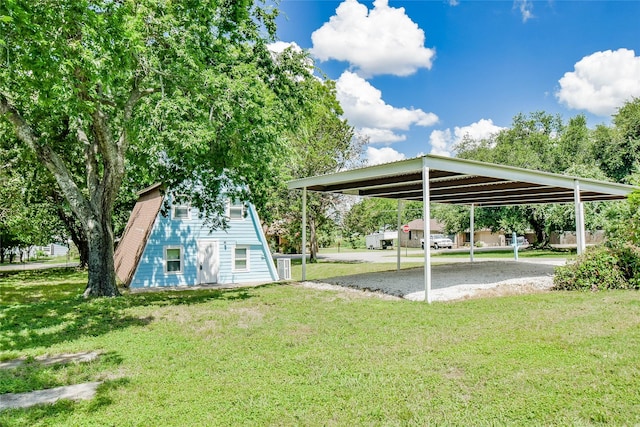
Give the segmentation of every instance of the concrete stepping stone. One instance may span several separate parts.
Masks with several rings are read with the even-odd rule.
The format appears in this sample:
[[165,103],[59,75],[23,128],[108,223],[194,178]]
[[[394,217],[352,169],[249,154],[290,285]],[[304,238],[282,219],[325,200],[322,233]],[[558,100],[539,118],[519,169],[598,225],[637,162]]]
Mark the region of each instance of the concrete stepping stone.
[[11,393],[0,395],[0,411],[12,408],[23,408],[41,404],[53,403],[61,399],[80,400],[87,400],[91,399],[95,396],[98,386],[103,382],[92,382],[68,386],[56,387],[56,388],[41,390],[25,393]]

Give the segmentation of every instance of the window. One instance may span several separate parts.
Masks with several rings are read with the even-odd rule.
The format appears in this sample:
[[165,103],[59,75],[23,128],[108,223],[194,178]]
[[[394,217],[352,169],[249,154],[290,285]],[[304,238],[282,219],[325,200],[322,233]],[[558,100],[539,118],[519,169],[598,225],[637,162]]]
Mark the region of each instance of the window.
[[189,205],[175,205],[173,208],[173,219],[190,219],[190,210]]
[[182,247],[165,247],[165,272],[170,273],[182,273],[183,264],[182,253]]
[[232,203],[230,200],[228,203],[228,208],[227,217],[231,220],[243,220],[245,216],[245,208],[244,203],[235,201]]
[[249,271],[249,249],[246,247],[237,247],[234,249],[233,268],[234,271]]
[[189,201],[187,197],[181,196],[182,203],[177,202],[179,201],[175,197],[173,201],[172,212],[172,219],[190,219],[190,210],[191,212]]

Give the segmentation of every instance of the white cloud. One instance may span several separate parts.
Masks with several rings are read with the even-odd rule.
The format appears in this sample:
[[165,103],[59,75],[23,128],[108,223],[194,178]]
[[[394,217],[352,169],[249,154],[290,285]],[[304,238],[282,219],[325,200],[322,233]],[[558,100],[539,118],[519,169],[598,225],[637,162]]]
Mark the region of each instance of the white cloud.
[[522,15],[522,20],[524,24],[530,19],[534,17],[532,10],[533,10],[533,5],[532,1],[528,0],[514,0],[514,7],[517,7]]
[[384,143],[391,143],[405,139],[401,136],[396,134],[393,130],[407,130],[412,126],[431,126],[438,122],[438,118],[435,114],[425,112],[420,109],[409,109],[402,107],[394,107],[388,104],[383,100],[381,91],[356,74],[346,70],[336,82],[336,95],[343,109],[345,117],[351,125],[359,129],[360,133],[366,134],[371,138],[371,142]]
[[374,144],[377,143],[383,143],[387,144],[404,141],[407,139],[406,135],[400,135],[395,133],[391,130],[387,129],[365,128],[360,128],[356,132],[363,136],[368,137],[370,143]]
[[633,97],[640,96],[640,57],[636,56],[634,50],[621,48],[615,51],[600,51],[584,57],[574,65],[574,71],[565,73],[559,81],[560,89],[556,92],[556,96],[560,102],[570,108],[585,110],[600,116],[608,116],[614,114],[618,108]]
[[283,52],[288,48],[292,48],[293,51],[298,52],[302,52],[302,50],[298,44],[294,42],[277,41],[266,46],[270,51],[274,53],[279,54]]
[[450,129],[443,130],[433,130],[430,136],[429,141],[431,148],[430,154],[440,155],[445,156],[451,156],[450,150],[453,143],[452,135]]
[[320,28],[313,32],[311,53],[322,61],[333,59],[349,62],[361,75],[368,76],[383,74],[391,74],[401,76],[411,75],[421,68],[431,68],[435,50],[425,47],[425,32],[406,15],[404,8],[388,7],[388,0],[375,0],[373,9],[369,11],[367,7],[356,0],[345,0],[338,7],[334,16]]
[[392,162],[402,160],[406,158],[405,155],[395,150],[390,147],[383,147],[379,149],[372,147],[368,147],[366,152],[367,164],[369,165],[373,165]]
[[432,131],[429,140],[431,147],[430,154],[446,156],[450,156],[454,146],[462,141],[466,137],[476,140],[486,139],[499,132],[504,128],[495,125],[491,119],[482,119],[465,127],[455,127],[453,131],[449,129]]

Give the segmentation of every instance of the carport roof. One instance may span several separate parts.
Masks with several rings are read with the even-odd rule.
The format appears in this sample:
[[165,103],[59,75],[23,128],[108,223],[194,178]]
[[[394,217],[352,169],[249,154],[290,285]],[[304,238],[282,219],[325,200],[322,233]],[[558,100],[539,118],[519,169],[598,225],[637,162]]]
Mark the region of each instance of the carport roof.
[[299,189],[306,188],[311,191],[338,193],[351,195],[423,201],[423,168],[429,168],[429,198],[431,202],[465,205],[488,206],[501,206],[527,204],[556,203],[574,203],[575,187],[579,187],[581,202],[623,199],[637,187],[621,184],[549,173],[513,167],[467,160],[431,155],[385,164],[372,166],[330,174],[293,180],[288,183],[289,189]]

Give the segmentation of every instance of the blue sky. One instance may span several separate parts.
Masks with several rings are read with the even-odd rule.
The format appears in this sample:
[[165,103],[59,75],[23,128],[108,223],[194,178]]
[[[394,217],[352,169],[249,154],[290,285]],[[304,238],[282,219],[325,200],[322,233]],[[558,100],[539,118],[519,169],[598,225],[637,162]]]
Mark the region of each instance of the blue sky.
[[349,122],[370,139],[366,154],[370,163],[388,162],[427,153],[453,155],[452,146],[465,135],[482,138],[509,126],[515,114],[539,111],[561,114],[564,119],[584,113],[590,126],[610,122],[611,116],[626,100],[640,96],[640,1],[578,1],[556,0],[545,1],[385,0],[345,0],[341,1],[281,0],[277,34],[282,45],[292,43],[310,52],[316,64],[327,77],[337,82],[338,96]]

